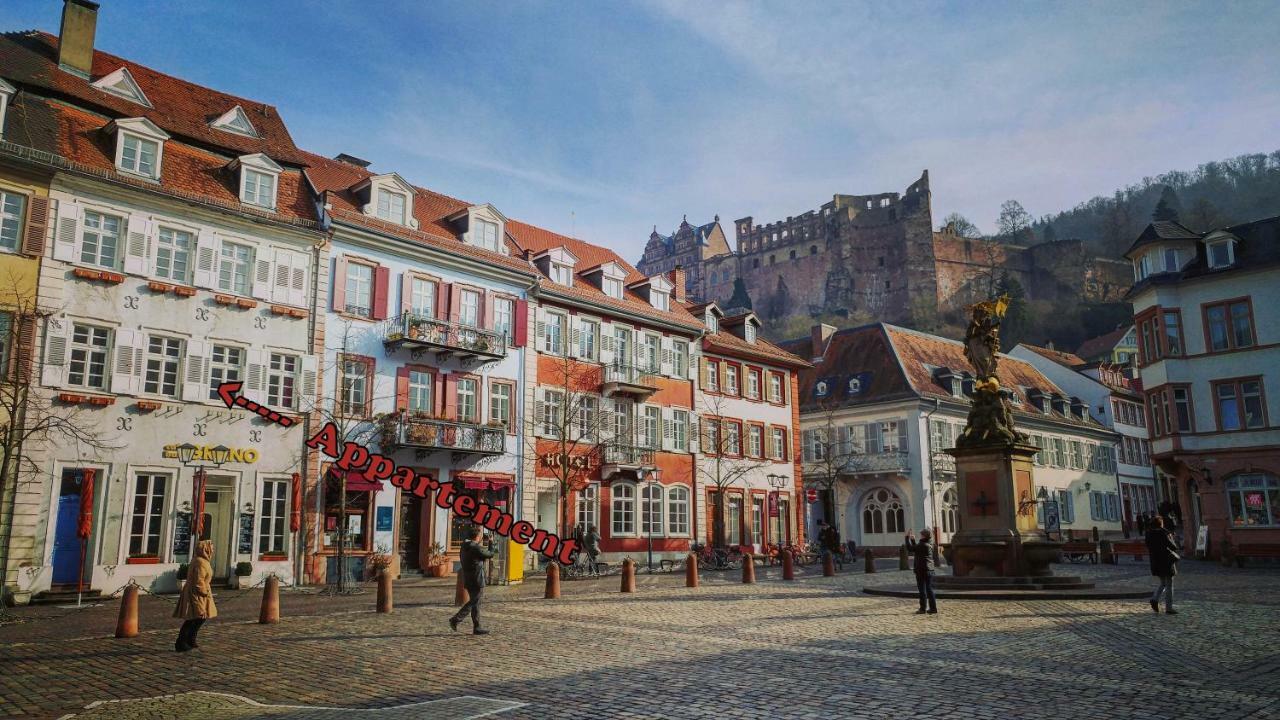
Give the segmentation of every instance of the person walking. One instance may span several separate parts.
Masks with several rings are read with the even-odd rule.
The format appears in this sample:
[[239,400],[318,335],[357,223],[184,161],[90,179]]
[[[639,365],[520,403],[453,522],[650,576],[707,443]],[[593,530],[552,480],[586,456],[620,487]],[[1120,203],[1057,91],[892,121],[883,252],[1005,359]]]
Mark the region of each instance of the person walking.
[[184,620],[175,643],[175,651],[186,652],[198,647],[197,634],[204,621],[217,617],[217,611],[213,598],[211,589],[212,569],[210,561],[213,554],[213,545],[210,540],[198,541],[194,555],[188,567],[186,581],[181,591],[173,616]]
[[1164,594],[1166,614],[1178,614],[1173,605],[1174,598],[1173,579],[1177,572],[1177,564],[1180,559],[1178,548],[1171,534],[1164,528],[1164,518],[1158,515],[1150,519],[1150,527],[1146,534],[1145,539],[1150,559],[1151,574],[1161,580],[1150,600],[1151,609],[1158,614],[1160,597]]
[[598,567],[597,560],[600,553],[600,544],[601,537],[594,525],[588,525],[586,533],[582,540],[582,547],[584,547],[590,562],[590,572],[594,575],[598,574]]
[[824,520],[819,520],[819,530],[817,536],[821,560],[824,562],[828,554],[831,553],[832,541],[832,535],[835,529]]
[[492,539],[487,538],[485,543],[481,545],[482,529],[481,525],[476,525],[471,531],[469,539],[462,543],[460,552],[461,570],[463,583],[469,595],[469,599],[449,621],[451,629],[456,632],[460,621],[470,612],[474,635],[484,635],[490,632],[481,627],[480,612],[480,603],[486,580],[485,571],[488,560],[494,556],[495,552]]
[[905,540],[908,549],[914,557],[914,571],[917,583],[920,607],[916,614],[937,614],[936,596],[933,586],[933,577],[936,569],[931,532],[928,528],[921,530],[920,540],[916,541],[913,531],[908,530]]

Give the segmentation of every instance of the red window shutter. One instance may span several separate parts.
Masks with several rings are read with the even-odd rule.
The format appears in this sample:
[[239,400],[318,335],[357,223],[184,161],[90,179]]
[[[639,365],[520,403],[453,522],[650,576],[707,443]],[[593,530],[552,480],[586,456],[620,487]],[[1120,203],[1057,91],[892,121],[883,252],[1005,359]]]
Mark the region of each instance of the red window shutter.
[[436,314],[438,319],[445,320],[449,320],[449,303],[451,296],[452,284],[443,282],[437,284],[437,291]]
[[513,346],[518,347],[523,347],[527,341],[528,305],[527,300],[516,300],[515,305],[513,323],[514,323]]
[[387,319],[388,313],[388,303],[390,268],[385,266],[377,266],[374,273],[374,284],[372,296],[372,319],[377,320]]
[[482,302],[480,308],[481,315],[479,319],[479,326],[483,328],[492,328],[493,318],[494,294],[486,291],[482,297]]
[[413,275],[409,272],[404,272],[402,276],[401,291],[401,299],[400,310],[401,314],[410,312],[411,308],[413,281]]
[[448,320],[454,321],[458,320],[461,308],[461,288],[455,284],[450,284],[450,299]]
[[452,376],[448,376],[445,381],[445,417],[451,420],[456,419],[457,413],[457,386],[456,379]]
[[345,312],[345,288],[348,262],[345,256],[337,256],[334,261],[334,267],[332,281],[332,288],[331,307],[334,312]]
[[45,235],[48,218],[49,200],[44,197],[31,197],[30,202],[26,229],[22,245],[22,253],[37,257],[43,254]]
[[403,366],[396,369],[396,409],[402,411],[407,410],[409,406],[409,368]]

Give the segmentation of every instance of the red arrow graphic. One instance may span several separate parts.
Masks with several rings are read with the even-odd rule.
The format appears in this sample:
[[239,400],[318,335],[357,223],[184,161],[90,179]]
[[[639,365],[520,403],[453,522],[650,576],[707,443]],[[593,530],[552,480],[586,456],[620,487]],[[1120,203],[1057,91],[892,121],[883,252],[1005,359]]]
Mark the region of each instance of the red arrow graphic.
[[267,407],[248,400],[244,396],[237,395],[243,385],[242,381],[222,382],[217,389],[218,395],[229,408],[240,406],[284,427],[290,427],[295,421],[291,418],[281,414]]

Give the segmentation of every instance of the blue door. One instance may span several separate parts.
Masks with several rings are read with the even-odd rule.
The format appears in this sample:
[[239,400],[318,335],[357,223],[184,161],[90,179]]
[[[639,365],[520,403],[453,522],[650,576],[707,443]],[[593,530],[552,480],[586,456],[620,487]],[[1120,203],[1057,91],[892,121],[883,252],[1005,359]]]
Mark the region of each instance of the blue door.
[[77,528],[81,495],[78,493],[60,495],[56,521],[53,557],[53,584],[70,584],[79,582],[81,551],[81,541],[77,534]]

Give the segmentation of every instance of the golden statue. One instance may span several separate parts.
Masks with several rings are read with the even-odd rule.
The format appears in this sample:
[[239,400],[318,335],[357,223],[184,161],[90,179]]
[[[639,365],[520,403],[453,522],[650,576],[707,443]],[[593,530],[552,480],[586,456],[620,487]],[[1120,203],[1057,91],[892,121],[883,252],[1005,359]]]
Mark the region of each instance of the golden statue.
[[966,331],[964,354],[974,369],[976,378],[973,402],[964,431],[957,441],[957,447],[991,444],[1011,444],[1027,441],[1027,436],[1014,428],[1011,405],[1000,393],[1000,385],[997,375],[1000,343],[999,338],[999,326],[1009,306],[1009,296],[1003,295],[997,298],[978,303],[970,307],[971,320]]

